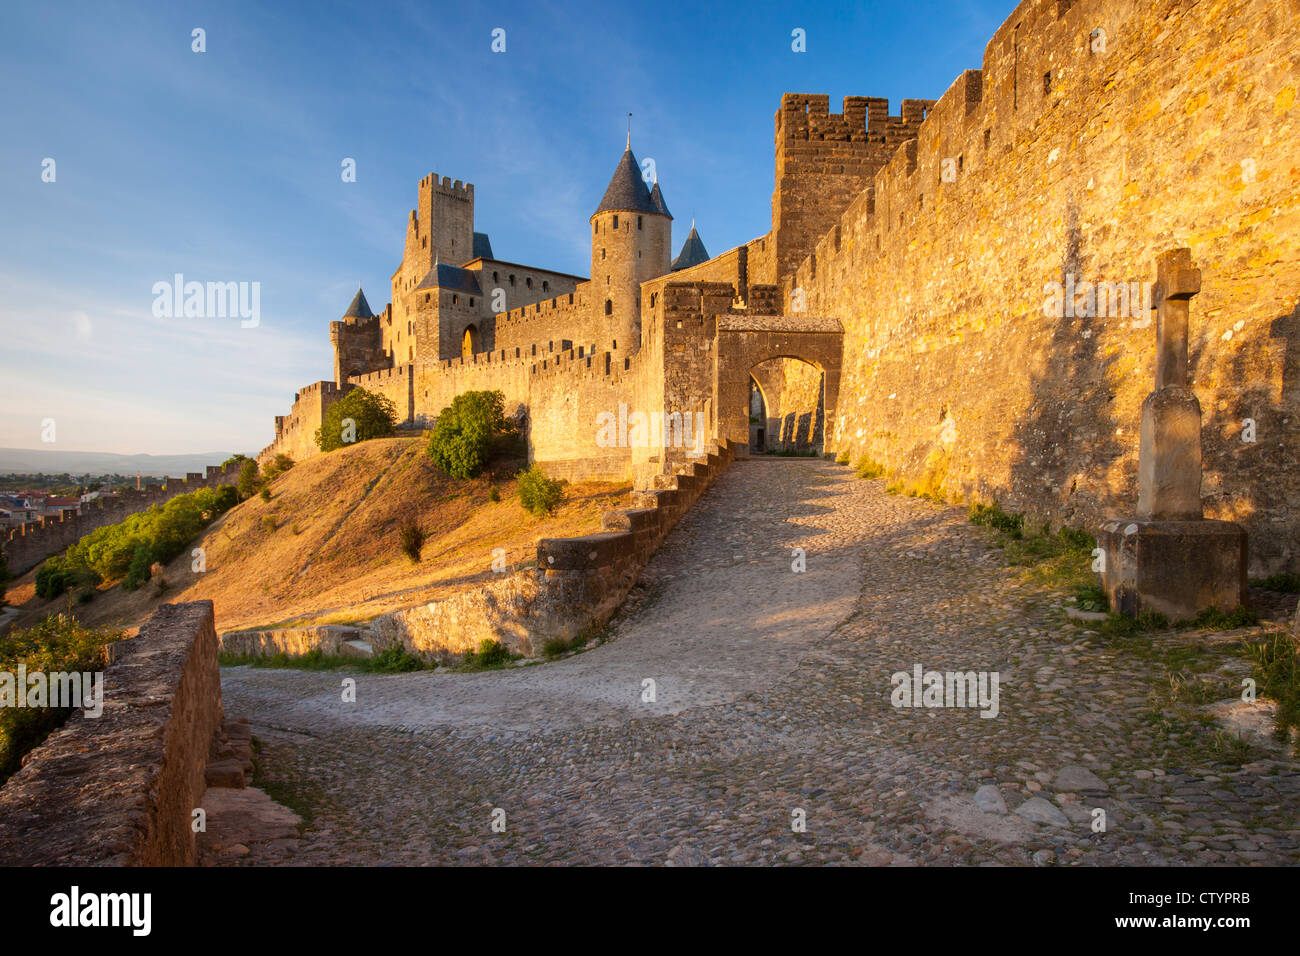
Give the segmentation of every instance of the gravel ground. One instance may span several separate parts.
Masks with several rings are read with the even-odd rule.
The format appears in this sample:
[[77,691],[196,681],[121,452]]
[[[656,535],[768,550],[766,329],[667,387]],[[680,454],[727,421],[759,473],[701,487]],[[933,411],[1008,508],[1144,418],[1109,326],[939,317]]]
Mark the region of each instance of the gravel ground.
[[[818,459],[739,461],[723,474],[656,554],[606,643],[557,662],[477,674],[357,675],[357,702],[341,701],[342,673],[233,668],[222,670],[226,713],[251,719],[274,794],[311,814],[303,839],[254,844],[239,865],[458,864],[1294,864],[1300,861],[1297,765],[1274,750],[1243,766],[1212,763],[1205,750],[1146,715],[1149,693],[1165,679],[1162,667],[1145,657],[1105,649],[1091,633],[1065,620],[1060,597],[1022,582],[959,509],[884,494],[882,482],[855,480],[849,469]],[[918,664],[927,670],[996,672],[1000,679],[997,717],[984,719],[977,708],[894,708],[890,676]],[[806,572],[791,570],[795,548],[805,550]]]

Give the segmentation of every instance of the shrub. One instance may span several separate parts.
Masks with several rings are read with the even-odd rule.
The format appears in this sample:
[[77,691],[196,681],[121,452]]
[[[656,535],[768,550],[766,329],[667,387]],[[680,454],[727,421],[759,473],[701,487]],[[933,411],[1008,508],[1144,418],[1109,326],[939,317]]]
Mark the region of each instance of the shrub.
[[835,458],[836,464],[846,465],[850,463],[850,454],[847,449],[840,452]]
[[[0,671],[15,673],[20,661],[29,674],[37,672],[94,672],[102,669],[104,662],[104,645],[121,637],[117,633],[87,628],[68,615],[51,615],[31,628],[11,631],[0,644]],[[19,768],[23,756],[63,723],[71,710],[59,708],[2,706],[0,710],[0,784]]]
[[524,508],[532,514],[539,517],[551,513],[565,498],[561,481],[548,478],[536,464],[517,475],[520,500]]
[[[322,423],[315,433],[315,442],[321,450],[327,452],[352,444],[393,435],[398,422],[395,404],[387,397],[359,388],[355,388],[329,408],[322,417]],[[346,421],[351,421],[351,426],[345,429]]]
[[411,523],[404,526],[400,531],[401,549],[413,563],[418,563],[420,559],[422,548],[427,536],[425,532],[416,524]]
[[274,532],[277,528],[277,522],[274,515],[267,515],[262,518],[261,524],[263,531],[269,534]]
[[266,502],[271,501],[272,495],[269,486],[265,485],[261,489],[259,494],[261,499]]
[[506,432],[507,427],[503,412],[504,397],[501,391],[470,391],[456,396],[451,403],[440,412],[428,443],[428,453],[438,467],[451,477],[463,479],[475,477],[481,473],[488,459],[494,439]]
[[265,480],[269,482],[275,478],[291,469],[295,463],[293,459],[287,455],[282,453],[278,453],[272,462],[264,471]]
[[[489,502],[499,502],[501,499],[499,490],[495,485],[490,487],[488,495]],[[0,592],[0,596],[2,596],[2,592]]]
[[249,459],[245,454],[235,454],[223,461],[222,466],[223,470],[227,467],[233,464],[239,464]]
[[52,600],[70,589],[80,586],[94,586],[99,583],[100,577],[93,570],[70,563],[66,558],[53,557],[47,560],[36,573],[35,580],[36,596],[46,600]]
[[486,639],[481,642],[478,652],[467,652],[459,668],[466,671],[478,671],[492,669],[501,669],[508,665],[517,656],[512,654],[499,642],[494,640]]

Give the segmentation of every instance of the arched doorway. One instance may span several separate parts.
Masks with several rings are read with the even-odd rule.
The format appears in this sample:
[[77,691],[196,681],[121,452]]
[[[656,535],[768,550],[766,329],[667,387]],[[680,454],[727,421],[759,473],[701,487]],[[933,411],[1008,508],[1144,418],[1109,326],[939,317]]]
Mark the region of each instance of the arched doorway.
[[739,458],[750,454],[751,430],[750,420],[753,384],[757,382],[764,401],[764,444],[767,452],[784,447],[814,452],[833,442],[842,357],[843,330],[837,319],[803,316],[719,315],[717,319],[716,370],[712,388],[717,410],[717,436],[735,445]]
[[479,350],[478,333],[476,326],[470,325],[465,329],[462,339],[462,347],[461,354],[462,358],[470,358],[473,354]]
[[771,453],[801,455],[821,455],[824,448],[826,415],[825,404],[825,377],[822,369],[808,361],[788,356],[777,356],[758,363],[749,370],[750,391],[749,406],[750,453]]

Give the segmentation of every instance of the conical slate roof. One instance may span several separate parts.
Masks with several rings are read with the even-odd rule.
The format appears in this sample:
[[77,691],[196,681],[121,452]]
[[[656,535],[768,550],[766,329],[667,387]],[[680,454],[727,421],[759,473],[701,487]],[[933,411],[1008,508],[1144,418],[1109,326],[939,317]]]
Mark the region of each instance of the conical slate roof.
[[372,312],[364,295],[360,287],[350,304],[343,317],[368,318],[373,317],[374,313]]
[[597,209],[593,215],[607,211],[626,211],[659,214],[646,187],[639,166],[629,147],[622,156],[611,180]]
[[670,267],[673,272],[700,264],[707,261],[710,257],[693,224],[690,232],[682,247],[678,257],[674,259]]
[[651,201],[658,213],[671,219],[672,217],[664,201],[657,179],[650,194]]

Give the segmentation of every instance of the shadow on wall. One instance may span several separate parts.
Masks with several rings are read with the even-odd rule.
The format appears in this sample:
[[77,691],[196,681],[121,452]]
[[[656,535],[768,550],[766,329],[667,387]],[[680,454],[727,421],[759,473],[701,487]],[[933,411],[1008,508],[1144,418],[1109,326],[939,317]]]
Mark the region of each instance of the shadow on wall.
[[[1048,346],[1038,353],[1045,357],[1046,367],[1031,379],[1031,407],[1016,423],[1012,433],[1015,459],[1011,462],[1009,503],[1013,509],[1045,518],[1048,508],[1054,521],[1081,527],[1097,525],[1105,513],[1127,502],[1136,477],[1135,461],[1117,476],[1113,465],[1130,449],[1136,452],[1137,432],[1117,437],[1112,380],[1115,357],[1102,354],[1098,341],[1107,319],[1061,315],[1053,322]],[[1072,198],[1067,200],[1065,240],[1059,281],[1064,285],[1068,275],[1084,276],[1082,238],[1077,207]]]
[[[1190,347],[1189,367],[1199,390],[1203,377],[1211,385],[1203,411],[1202,432],[1204,467],[1202,493],[1206,516],[1243,523],[1250,534],[1250,572],[1261,576],[1298,570],[1300,555],[1287,530],[1293,514],[1300,509],[1300,492],[1292,478],[1300,472],[1300,304],[1294,310],[1266,322],[1251,323],[1233,333],[1230,346],[1218,348],[1219,368],[1201,365],[1213,340],[1203,321]],[[1280,378],[1270,379],[1262,373],[1275,368]],[[1196,329],[1195,302],[1193,298],[1193,325]],[[1221,382],[1241,384],[1224,387]]]

